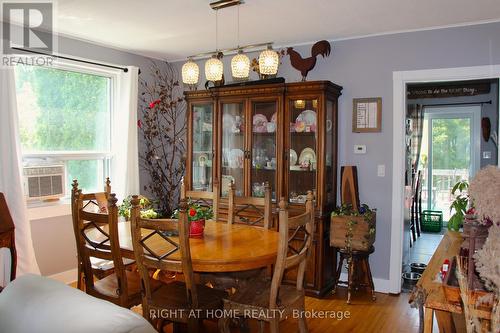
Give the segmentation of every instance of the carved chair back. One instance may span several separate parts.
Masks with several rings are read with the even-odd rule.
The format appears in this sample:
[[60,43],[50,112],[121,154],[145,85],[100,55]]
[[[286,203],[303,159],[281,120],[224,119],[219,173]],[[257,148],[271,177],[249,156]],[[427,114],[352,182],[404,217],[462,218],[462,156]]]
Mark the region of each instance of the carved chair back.
[[235,195],[235,187],[233,182],[229,183],[228,198],[228,224],[236,223],[240,223],[244,224],[262,226],[265,228],[272,228],[272,202],[271,189],[267,181],[264,187],[264,197],[243,197]]
[[[131,220],[132,242],[137,265],[141,278],[141,283],[143,290],[143,311],[147,311],[152,298],[152,290],[149,277],[149,269],[159,269],[159,270],[183,273],[186,290],[186,298],[189,308],[198,308],[198,302],[197,291],[194,279],[189,242],[189,224],[186,211],[187,207],[187,201],[183,198],[180,203],[179,215],[179,219],[146,219],[140,217],[139,197],[134,195],[132,201]],[[152,242],[161,242],[161,248],[157,246],[152,246]]]
[[310,249],[314,232],[314,222],[313,195],[311,191],[308,191],[305,206],[305,212],[299,215],[292,217],[288,217],[288,211],[287,204],[282,197],[279,203],[279,241],[277,258],[271,283],[270,302],[270,308],[275,308],[279,306],[279,290],[285,270],[299,265],[296,280],[296,289],[303,292],[304,279],[307,259],[310,255]]
[[217,180],[214,181],[212,187],[212,191],[187,191],[184,182],[184,178],[181,181],[181,199],[188,199],[192,202],[204,207],[212,207],[213,213],[213,219],[217,220],[218,216],[219,206],[219,189]]
[[[118,211],[116,195],[113,193],[109,195],[107,213],[102,212],[97,201],[95,193],[89,194],[84,194],[78,189],[75,194],[76,226],[75,232],[78,254],[81,261],[85,285],[85,289],[88,294],[120,304],[127,304],[128,298],[128,284],[120,248],[118,226]],[[103,293],[95,288],[91,258],[97,258],[112,261],[117,281],[116,297],[103,294]],[[98,238],[90,238],[88,234],[91,231],[99,235]]]

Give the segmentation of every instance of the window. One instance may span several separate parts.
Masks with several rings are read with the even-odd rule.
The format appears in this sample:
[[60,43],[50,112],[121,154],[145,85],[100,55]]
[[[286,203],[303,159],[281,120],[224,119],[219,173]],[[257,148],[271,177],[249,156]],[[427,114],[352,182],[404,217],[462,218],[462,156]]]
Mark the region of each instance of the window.
[[111,123],[113,100],[113,77],[100,72],[63,66],[51,67],[21,66],[16,66],[16,89],[19,118],[20,136],[24,162],[32,164],[42,163],[49,164],[64,164],[66,168],[66,194],[70,193],[72,179],[78,179],[81,188],[87,192],[101,190],[106,176],[109,174],[111,154]]

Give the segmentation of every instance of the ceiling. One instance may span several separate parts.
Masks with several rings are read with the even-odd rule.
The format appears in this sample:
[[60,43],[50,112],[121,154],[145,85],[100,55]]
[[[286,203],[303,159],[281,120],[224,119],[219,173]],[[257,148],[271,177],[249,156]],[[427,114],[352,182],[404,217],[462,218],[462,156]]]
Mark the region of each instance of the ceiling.
[[[500,21],[500,6],[497,0],[316,0],[247,0],[240,7],[240,45],[273,41],[277,47],[312,42],[323,39],[336,40],[369,35],[493,21]],[[183,59],[189,55],[215,50],[215,13],[209,6],[210,0],[54,0],[56,4],[56,30],[62,34],[152,57],[171,61]],[[237,46],[237,10],[235,6],[218,11],[219,49]]]

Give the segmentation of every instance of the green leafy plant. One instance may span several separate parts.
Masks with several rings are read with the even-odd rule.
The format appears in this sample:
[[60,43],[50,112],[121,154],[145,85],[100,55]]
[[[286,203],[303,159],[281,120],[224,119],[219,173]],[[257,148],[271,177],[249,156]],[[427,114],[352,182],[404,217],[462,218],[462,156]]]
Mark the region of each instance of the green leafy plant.
[[448,229],[451,230],[458,231],[463,224],[465,215],[467,214],[467,210],[470,202],[470,198],[468,193],[468,189],[469,185],[467,181],[463,180],[457,182],[452,189],[451,193],[455,196],[455,200],[451,203],[450,208],[451,213],[454,209],[454,214],[450,218],[448,222]]
[[[187,210],[188,220],[189,222],[201,220],[208,220],[212,218],[213,216],[213,212],[212,207],[201,206],[200,204],[190,201],[188,201],[188,206]],[[172,217],[178,219],[179,217],[179,209],[176,209],[173,214]]]
[[[146,218],[153,219],[158,218],[158,214],[153,208],[153,204],[146,196],[141,196],[140,198],[141,214],[141,218]],[[119,217],[120,216],[124,217],[127,221],[130,217],[130,210],[132,207],[131,201],[133,196],[127,196],[123,201],[122,206],[121,204],[118,208]]]

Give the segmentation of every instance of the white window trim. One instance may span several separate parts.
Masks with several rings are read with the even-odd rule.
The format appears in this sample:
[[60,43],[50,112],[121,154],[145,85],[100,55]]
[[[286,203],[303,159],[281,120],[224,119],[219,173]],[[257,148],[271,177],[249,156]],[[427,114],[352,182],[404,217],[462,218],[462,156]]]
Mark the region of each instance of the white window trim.
[[[118,115],[116,108],[118,104],[118,93],[119,75],[123,70],[104,67],[102,66],[83,63],[62,59],[55,59],[51,66],[44,66],[44,67],[77,72],[86,74],[103,76],[110,78],[110,151],[62,151],[40,152],[29,152],[21,154],[23,159],[48,158],[56,159],[64,161],[73,160],[104,159],[109,160],[109,167],[108,173],[112,169],[111,165],[115,156],[114,151],[117,143],[113,142],[115,131],[114,124],[116,123],[115,119]],[[41,215],[45,218],[66,215],[68,214],[68,192],[66,197],[57,202],[47,203],[43,202],[33,203],[28,203],[28,207],[30,218],[35,217],[39,220]],[[65,181],[72,181],[67,179]]]

